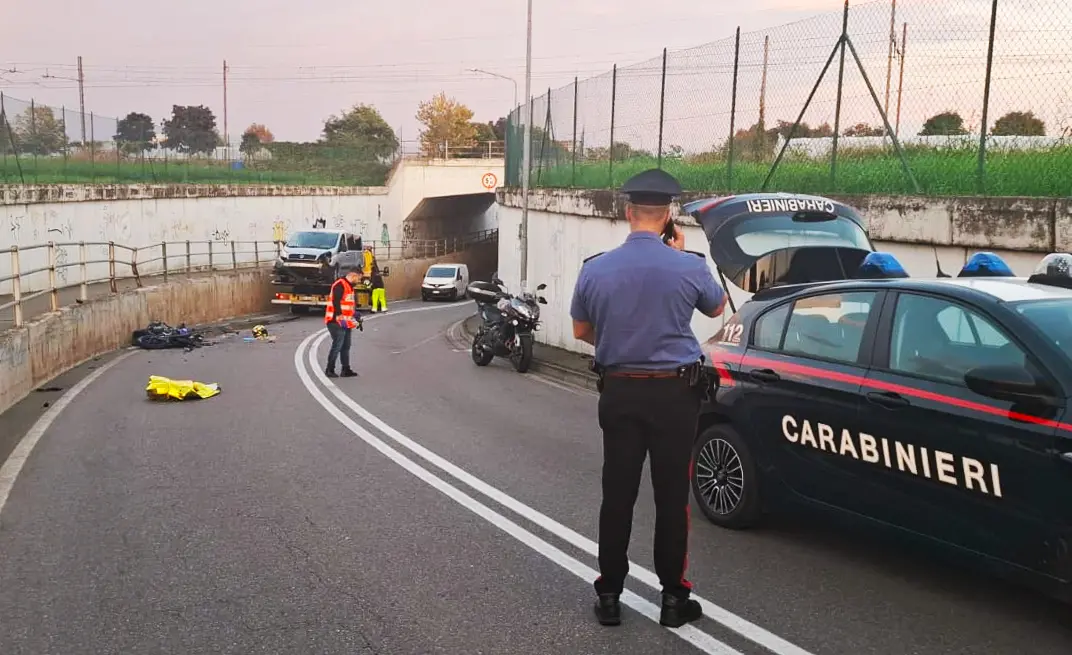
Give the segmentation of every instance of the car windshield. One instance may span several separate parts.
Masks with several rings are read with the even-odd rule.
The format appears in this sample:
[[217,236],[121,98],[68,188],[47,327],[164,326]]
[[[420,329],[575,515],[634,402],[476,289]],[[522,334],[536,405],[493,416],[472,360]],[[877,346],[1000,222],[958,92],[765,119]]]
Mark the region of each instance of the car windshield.
[[1066,350],[1072,347],[1072,298],[1062,299],[1034,301],[1026,301],[1014,305],[1015,309],[1029,322],[1039,330],[1059,348]]
[[432,278],[451,278],[455,277],[456,269],[452,267],[431,267],[425,277]]
[[338,241],[339,237],[338,233],[308,231],[306,232],[298,232],[289,237],[286,243],[286,247],[297,248],[323,249],[327,250],[335,247]]
[[739,222],[734,228],[734,237],[741,250],[748,255],[757,257],[777,250],[803,246],[823,246],[846,247],[871,250],[865,232],[853,221],[843,216],[824,221],[794,221],[792,214],[788,213],[783,215],[755,216]]

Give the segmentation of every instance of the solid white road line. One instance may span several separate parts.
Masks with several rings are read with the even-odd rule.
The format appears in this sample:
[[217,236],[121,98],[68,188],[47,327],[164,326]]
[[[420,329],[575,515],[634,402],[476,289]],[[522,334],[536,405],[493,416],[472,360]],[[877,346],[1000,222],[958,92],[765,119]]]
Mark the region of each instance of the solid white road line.
[[92,372],[73,386],[56,401],[48,409],[34,424],[18,443],[0,470],[0,515],[2,513],[15,482],[24,465],[38,442],[54,421],[71,402],[91,384],[106,372],[127,358],[133,355],[135,351],[130,351],[119,356]]
[[[316,347],[308,348],[311,342],[321,343],[323,336],[315,333],[304,339],[295,352],[294,365],[300,379],[310,394],[322,407],[355,435],[397,464],[434,488],[551,561],[588,583],[597,578],[597,572],[536,535],[448,483],[410,459],[358,424],[337,407],[322,393],[308,373],[302,361],[307,348],[309,365],[313,371],[319,371],[316,358]],[[702,651],[711,655],[744,655],[738,651],[691,625],[672,630],[677,635]],[[660,608],[627,589],[621,596],[622,603],[655,622],[659,622]],[[329,389],[334,387],[325,376],[320,381],[328,383]]]
[[[418,444],[382,421],[343,392],[320,371],[315,362],[316,347],[329,335],[325,333],[318,338],[316,334],[309,336],[316,341],[309,353],[312,369],[319,380],[336,398],[359,416],[386,436],[469,487],[594,557],[598,557],[598,544],[549,517],[511,497]],[[812,655],[811,653],[716,604],[709,600],[694,594],[694,598],[704,604],[705,615],[731,630],[779,655]],[[661,585],[655,573],[630,561],[630,576],[655,590],[661,590]]]

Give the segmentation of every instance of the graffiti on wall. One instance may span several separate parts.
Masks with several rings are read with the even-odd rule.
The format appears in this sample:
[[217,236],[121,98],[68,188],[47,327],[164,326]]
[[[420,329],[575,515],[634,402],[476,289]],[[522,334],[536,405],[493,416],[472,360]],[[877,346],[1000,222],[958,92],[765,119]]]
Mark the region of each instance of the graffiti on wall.
[[230,236],[229,230],[225,229],[221,229],[217,228],[211,235],[211,238],[216,241],[227,241]]
[[56,249],[55,259],[56,275],[64,286],[68,283],[68,272],[69,256],[67,248],[61,247]]
[[312,228],[317,229],[326,228],[326,221],[323,217],[319,217],[314,219],[312,223]]
[[388,226],[386,223],[381,223],[381,242],[383,246],[388,246],[390,241],[390,236]]

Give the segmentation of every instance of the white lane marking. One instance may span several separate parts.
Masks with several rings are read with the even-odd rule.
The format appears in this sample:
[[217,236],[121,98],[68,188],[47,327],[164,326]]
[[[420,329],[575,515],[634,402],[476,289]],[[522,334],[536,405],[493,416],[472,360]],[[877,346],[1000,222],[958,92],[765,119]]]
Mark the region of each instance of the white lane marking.
[[[596,571],[553,545],[445,481],[389,445],[358,424],[337,407],[321,392],[307,372],[302,360],[305,351],[313,340],[322,341],[315,332],[302,342],[294,354],[294,365],[303,384],[311,395],[322,407],[355,435],[400,466],[462,506],[585,582],[591,583],[598,575]],[[702,651],[711,655],[744,655],[690,624],[671,631]],[[661,608],[626,589],[621,597],[621,602],[654,622],[658,623]],[[318,372],[315,345],[308,349],[311,369]]]
[[0,515],[2,513],[15,482],[23,467],[40,439],[55,420],[70,403],[91,384],[107,371],[137,352],[131,351],[118,356],[111,361],[92,372],[73,386],[49,407],[47,411],[40,417],[21,439],[0,469]]
[[[311,368],[318,379],[338,400],[383,434],[464,484],[592,556],[598,558],[598,547],[597,543],[504,493],[422,446],[385,423],[351,398],[335,385],[320,371],[315,359],[316,349],[328,335],[318,337],[314,333],[309,339],[315,339],[309,357]],[[709,600],[693,594],[704,606],[705,615],[727,628],[778,655],[812,655],[811,653],[716,604]],[[655,573],[631,561],[629,576],[656,590],[661,590],[661,585]]]

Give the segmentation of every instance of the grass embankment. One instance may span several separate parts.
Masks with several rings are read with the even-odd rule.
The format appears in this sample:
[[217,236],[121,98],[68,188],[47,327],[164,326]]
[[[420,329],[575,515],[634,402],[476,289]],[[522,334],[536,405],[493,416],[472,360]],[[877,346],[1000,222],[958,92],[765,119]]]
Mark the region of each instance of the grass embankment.
[[[987,153],[984,186],[980,189],[977,176],[978,152],[971,150],[942,150],[918,147],[907,149],[906,159],[923,195],[946,196],[967,195],[1057,197],[1072,197],[1072,146],[1045,150],[992,152]],[[896,154],[883,152],[846,150],[839,154],[836,180],[831,180],[830,158],[810,159],[799,156],[783,159],[767,190],[820,194],[916,194]],[[715,162],[664,158],[663,168],[677,177],[687,191],[738,192],[759,191],[770,169],[770,162],[734,162],[732,185],[727,178],[726,161]],[[575,176],[571,162],[537,173],[534,161],[533,185],[543,187],[617,188],[633,174],[656,165],[656,159],[644,157],[614,162],[612,180],[609,175],[608,162],[577,162]]]
[[50,184],[61,183],[108,184],[112,183],[215,184],[275,184],[339,186],[378,186],[385,183],[388,166],[377,162],[302,161],[298,162],[258,162],[252,167],[233,169],[222,162],[150,159],[143,161],[134,159],[89,161],[72,158],[20,156],[17,163],[13,155],[0,156],[0,184]]

